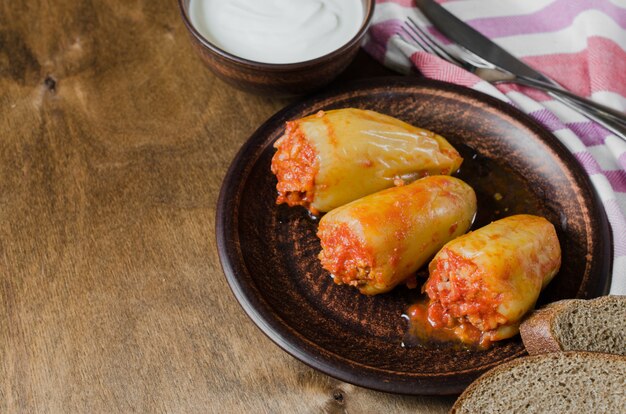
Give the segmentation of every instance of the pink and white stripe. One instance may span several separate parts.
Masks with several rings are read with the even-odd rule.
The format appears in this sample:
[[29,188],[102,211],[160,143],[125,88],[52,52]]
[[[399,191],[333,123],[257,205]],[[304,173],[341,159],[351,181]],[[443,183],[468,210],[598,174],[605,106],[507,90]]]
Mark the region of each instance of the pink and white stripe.
[[[530,1],[508,0],[438,0],[451,12],[522,60],[554,79],[572,91],[622,111],[626,111],[626,0],[536,0]],[[406,74],[414,73],[416,69],[424,76],[469,87],[491,95],[515,105],[554,133],[571,151],[589,175],[602,201],[612,228],[614,243],[614,257],[611,294],[626,294],[626,143],[609,132],[541,92],[514,85],[500,85],[496,87],[460,68],[417,50],[398,35],[408,15],[427,26],[427,21],[415,7],[413,0],[377,0],[377,8],[364,48],[375,58],[391,68]],[[428,29],[438,36],[442,36],[433,28]]]

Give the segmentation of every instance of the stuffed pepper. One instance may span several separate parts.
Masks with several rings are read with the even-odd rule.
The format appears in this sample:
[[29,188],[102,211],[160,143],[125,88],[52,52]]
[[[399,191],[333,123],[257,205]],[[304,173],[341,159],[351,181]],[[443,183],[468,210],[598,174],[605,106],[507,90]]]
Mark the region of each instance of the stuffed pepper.
[[454,330],[456,336],[464,342],[486,347],[492,342],[510,337],[518,333],[519,324],[523,316],[532,309],[541,291],[559,270],[561,261],[561,250],[554,226],[544,218],[530,215],[517,215],[499,220],[447,243],[429,265],[429,278],[423,288],[429,297],[428,320],[434,328]]
[[451,174],[460,167],[462,159],[457,151],[442,137],[430,131],[415,127],[392,117],[371,111],[355,109],[342,109],[323,112],[287,123],[285,133],[274,145],[277,150],[272,160],[271,169],[278,179],[277,188],[278,193],[277,204],[286,203],[291,206],[302,205],[315,214],[328,211],[364,196],[388,188],[410,182],[428,175]]
[[362,198],[333,210],[321,219],[317,235],[321,239],[322,250],[319,256],[322,266],[332,274],[336,284],[347,284],[358,288],[361,293],[372,295],[389,291],[400,283],[414,281],[414,273],[447,242],[463,234],[469,229],[476,211],[476,197],[472,188],[459,179],[448,176],[433,176],[420,179],[408,185],[388,189]]

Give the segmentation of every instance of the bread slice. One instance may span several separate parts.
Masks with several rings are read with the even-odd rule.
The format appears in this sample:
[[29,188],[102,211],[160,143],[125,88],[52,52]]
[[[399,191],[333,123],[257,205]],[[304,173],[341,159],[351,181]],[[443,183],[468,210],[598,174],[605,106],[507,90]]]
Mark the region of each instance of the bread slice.
[[470,385],[459,398],[451,410],[451,414],[476,413],[489,414],[510,413],[623,413],[626,406],[626,357],[618,355],[584,352],[560,352],[519,358],[490,370]]
[[534,312],[521,324],[520,329],[521,336],[528,353],[532,355],[551,352],[576,350],[611,353],[615,354],[626,355],[626,296],[605,296],[591,300],[565,300],[556,302]]

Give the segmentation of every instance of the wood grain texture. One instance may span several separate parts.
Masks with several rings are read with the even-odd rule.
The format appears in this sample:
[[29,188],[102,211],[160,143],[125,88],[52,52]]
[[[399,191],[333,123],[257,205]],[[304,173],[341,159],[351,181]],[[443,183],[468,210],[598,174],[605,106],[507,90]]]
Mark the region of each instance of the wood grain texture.
[[[37,1],[19,2],[3,0],[0,8],[0,412],[258,412],[312,413],[445,412],[454,403],[452,398],[410,398],[378,393],[341,383],[312,370],[281,351],[248,320],[230,292],[219,265],[214,238],[215,205],[222,178],[237,149],[263,120],[290,101],[250,96],[224,85],[206,70],[191,48],[174,0]],[[363,54],[339,81],[385,72]]]

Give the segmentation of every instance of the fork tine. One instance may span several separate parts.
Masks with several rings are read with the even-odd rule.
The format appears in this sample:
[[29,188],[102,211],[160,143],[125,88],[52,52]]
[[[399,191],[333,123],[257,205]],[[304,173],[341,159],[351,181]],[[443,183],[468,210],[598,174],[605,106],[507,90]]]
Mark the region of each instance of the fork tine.
[[410,41],[404,38],[401,33],[399,33],[400,37],[408,43],[411,43],[423,51],[430,54],[436,54],[434,50],[427,44],[422,41],[412,32],[404,26],[402,26],[402,29],[407,36],[412,40]]
[[411,17],[407,17],[407,26],[417,34],[421,34],[420,38],[424,38],[423,42],[428,41],[430,45],[430,49],[435,50],[435,54],[452,63],[459,65],[463,67],[471,72],[475,72],[476,68],[485,69],[498,69],[497,66],[484,59],[460,45],[455,44],[455,51],[461,55],[451,53],[437,38],[419,26],[417,24]]
[[416,32],[414,28],[412,28],[409,22],[405,22],[407,23],[401,27],[404,32],[409,36],[412,42],[408,41],[408,43],[413,43],[417,46],[424,51],[428,53],[435,54],[435,51],[428,43],[424,42],[421,38],[416,36]]
[[431,53],[435,54],[443,59],[456,64],[460,64],[464,63],[460,61],[441,46],[438,41],[434,38],[427,32],[423,29],[410,17],[408,17],[407,26],[410,30],[411,29],[415,36],[419,37],[421,41],[420,43],[414,36],[411,36],[415,41],[421,44],[426,44]]
[[432,46],[429,42],[428,42],[421,36],[416,24],[413,20],[409,18],[410,19],[404,23],[407,23],[401,27],[407,35],[423,50],[428,53],[434,54],[438,54],[436,50]]

